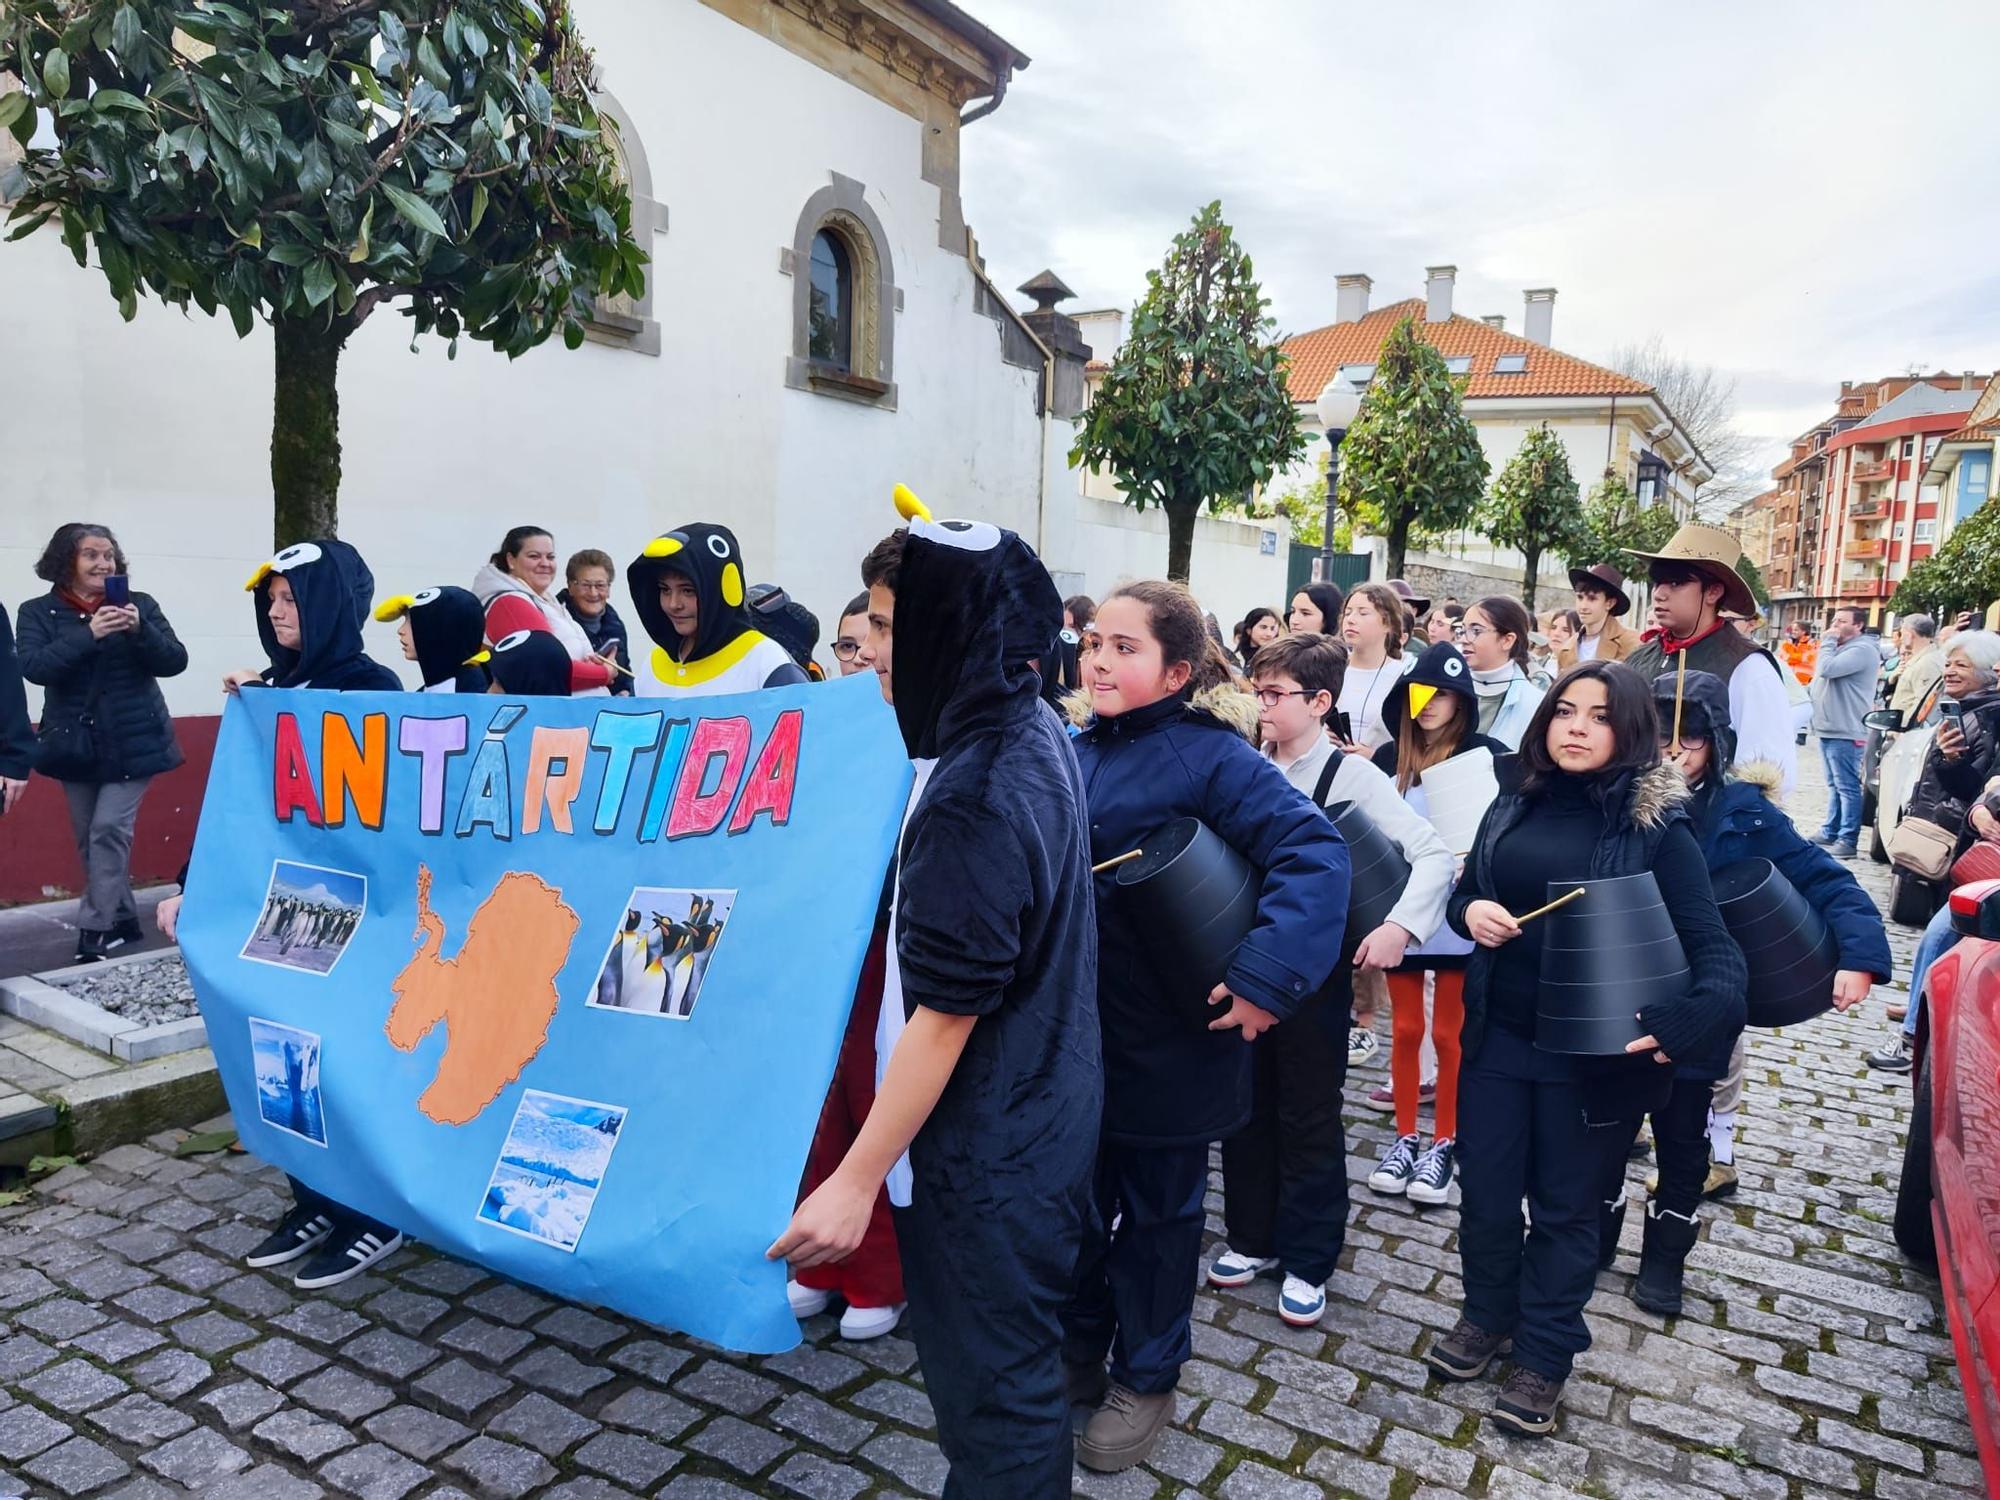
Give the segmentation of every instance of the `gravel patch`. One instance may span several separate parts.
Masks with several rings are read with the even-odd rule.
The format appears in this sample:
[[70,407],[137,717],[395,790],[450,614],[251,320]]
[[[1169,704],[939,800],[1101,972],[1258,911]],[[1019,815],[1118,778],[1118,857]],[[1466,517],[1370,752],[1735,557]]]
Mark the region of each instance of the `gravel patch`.
[[143,962],[104,966],[89,975],[63,981],[59,987],[90,1004],[143,1025],[163,1024],[187,1019],[199,1014],[192,982],[178,953]]

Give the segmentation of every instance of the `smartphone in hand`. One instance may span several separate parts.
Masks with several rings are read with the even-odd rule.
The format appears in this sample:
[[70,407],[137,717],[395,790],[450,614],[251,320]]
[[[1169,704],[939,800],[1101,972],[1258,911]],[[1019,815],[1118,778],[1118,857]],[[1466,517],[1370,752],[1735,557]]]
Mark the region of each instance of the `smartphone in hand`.
[[129,575],[113,574],[105,577],[105,599],[108,605],[123,607],[130,605]]

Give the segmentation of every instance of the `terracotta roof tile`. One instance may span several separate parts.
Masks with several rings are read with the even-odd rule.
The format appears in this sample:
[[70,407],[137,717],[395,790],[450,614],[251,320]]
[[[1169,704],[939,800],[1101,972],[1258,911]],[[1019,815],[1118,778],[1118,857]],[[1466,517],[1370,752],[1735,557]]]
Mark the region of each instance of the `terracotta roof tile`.
[[[1467,397],[1641,395],[1653,390],[1647,384],[1460,314],[1441,324],[1424,322],[1425,301],[1414,298],[1374,310],[1358,321],[1331,325],[1291,337],[1282,346],[1290,361],[1288,382],[1296,400],[1311,403],[1342,365],[1375,363],[1384,341],[1401,317],[1413,317],[1417,333],[1447,358],[1470,356]],[[1503,354],[1525,355],[1525,370],[1514,374],[1493,374],[1494,359]]]
[[1944,436],[1941,441],[1947,443],[1984,441],[2000,438],[2000,416],[1984,421],[1968,425]]

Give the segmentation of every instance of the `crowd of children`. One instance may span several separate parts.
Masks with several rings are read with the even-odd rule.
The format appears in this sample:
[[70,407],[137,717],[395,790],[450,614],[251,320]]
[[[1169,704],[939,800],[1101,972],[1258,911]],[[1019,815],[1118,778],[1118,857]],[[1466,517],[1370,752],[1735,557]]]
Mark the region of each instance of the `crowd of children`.
[[[1393,1114],[1395,1136],[1366,1186],[1433,1207],[1460,1189],[1461,1316],[1424,1356],[1440,1378],[1467,1381],[1510,1359],[1491,1419],[1525,1437],[1552,1431],[1598,1270],[1619,1252],[1627,1149],[1650,1114],[1660,1167],[1632,1294],[1645,1308],[1673,1310],[1710,1158],[1715,1086],[1740,1054],[1746,967],[1711,894],[1708,872],[1748,856],[1769,857],[1836,925],[1842,955],[1834,1002],[1848,1006],[1889,970],[1878,917],[1843,865],[1802,841],[1768,795],[1788,776],[1768,729],[1746,748],[1733,711],[1769,714],[1752,649],[1715,636],[1722,584],[1679,538],[1652,567],[1667,607],[1629,667],[1624,579],[1606,566],[1576,573],[1577,608],[1532,662],[1533,620],[1516,599],[1430,602],[1399,583],[1301,589],[1288,616],[1256,610],[1237,627],[1235,658],[1184,586],[1151,580],[1065,601],[1022,539],[983,523],[936,521],[903,491],[906,525],[870,550],[829,646],[840,675],[874,671],[917,773],[793,1219],[769,1252],[792,1264],[791,1307],[803,1319],[839,1305],[842,1337],[868,1340],[903,1324],[917,1343],[955,1497],[1068,1495],[1073,1458],[1104,1472],[1142,1463],[1160,1442],[1191,1347],[1213,1145],[1221,1143],[1224,1234],[1204,1273],[1219,1288],[1275,1278],[1277,1312],[1300,1327],[1323,1317],[1350,1208],[1342,1087],[1378,994],[1391,1013],[1389,1085],[1369,1100]],[[650,645],[634,652],[608,596],[615,569],[602,552],[577,553],[558,593],[553,538],[531,526],[510,532],[471,590],[440,584],[381,603],[428,692],[721,694],[807,683],[812,643],[780,643],[769,589],[754,596],[736,539],[724,526],[695,522],[656,536],[624,570],[632,608]],[[1527,921],[1556,884],[1644,872],[1653,873],[1690,975],[1681,991],[1636,1010],[1644,1035],[1617,1058],[1574,1057],[1541,1048],[1544,927]],[[1254,917],[1196,1014],[1163,983],[1154,932],[1107,865],[1182,818],[1198,820],[1254,871]],[[396,688],[360,648],[373,582],[353,548],[328,538],[283,550],[250,583],[267,666],[229,674],[224,687]],[[303,1262],[300,1286],[329,1286],[389,1254],[401,1236],[295,1183],[297,1207],[249,1257],[253,1266]],[[1336,818],[1384,837],[1402,871],[1385,915],[1370,905]],[[1671,670],[1697,644],[1729,674]]]

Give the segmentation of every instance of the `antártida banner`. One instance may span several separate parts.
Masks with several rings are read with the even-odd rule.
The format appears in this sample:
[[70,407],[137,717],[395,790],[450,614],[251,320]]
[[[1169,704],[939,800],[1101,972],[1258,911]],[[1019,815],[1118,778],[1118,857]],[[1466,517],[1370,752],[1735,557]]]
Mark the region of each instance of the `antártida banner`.
[[745,1352],[779,1352],[798,1338],[784,1295],[785,1268],[764,1253],[788,1222],[874,921],[912,773],[892,716],[868,679],[680,701],[245,690],[225,711],[204,803],[179,931],[227,1094],[245,1145],[313,1188],[437,1247],[526,1282]]

